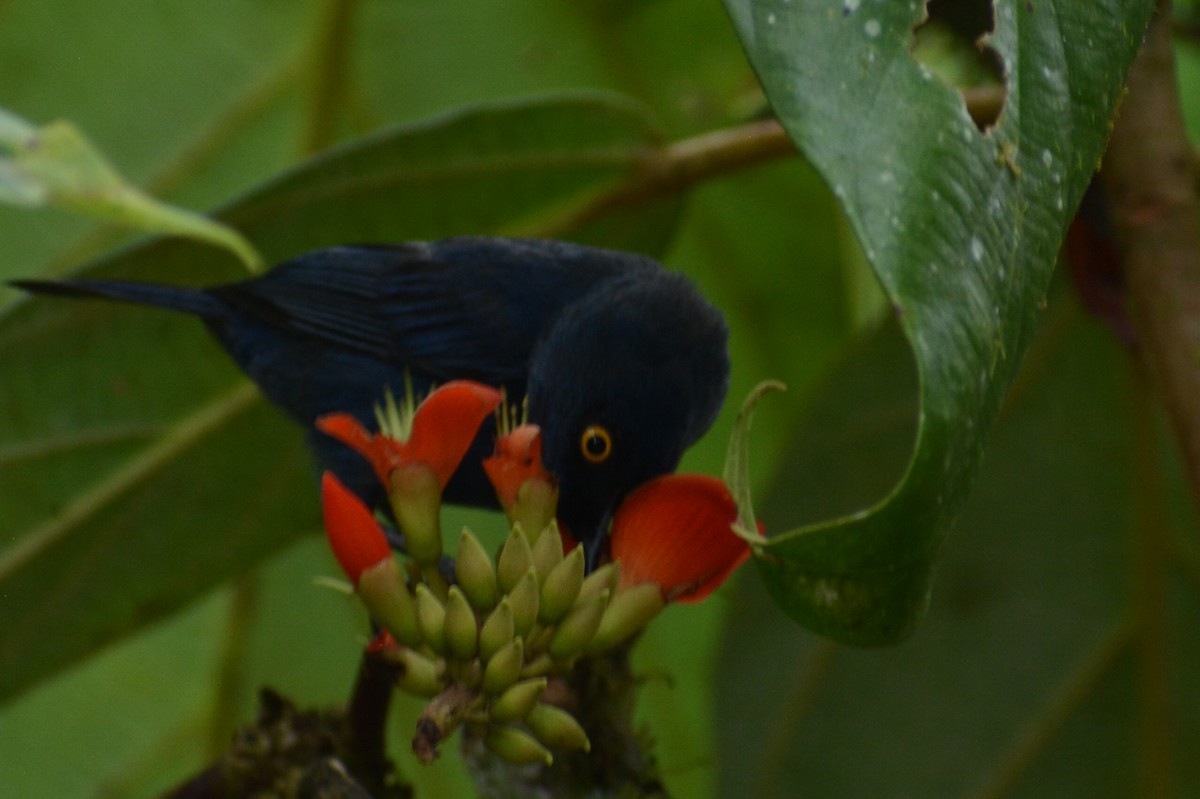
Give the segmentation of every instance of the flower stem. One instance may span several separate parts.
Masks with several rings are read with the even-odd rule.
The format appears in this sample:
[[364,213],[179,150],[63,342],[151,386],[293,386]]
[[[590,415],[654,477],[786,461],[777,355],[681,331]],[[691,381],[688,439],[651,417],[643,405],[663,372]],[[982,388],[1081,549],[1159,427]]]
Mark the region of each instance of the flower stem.
[[365,651],[361,658],[357,676],[346,712],[347,742],[346,764],[352,772],[362,775],[377,775],[381,778],[391,772],[391,764],[386,755],[386,726],[398,668],[379,655]]

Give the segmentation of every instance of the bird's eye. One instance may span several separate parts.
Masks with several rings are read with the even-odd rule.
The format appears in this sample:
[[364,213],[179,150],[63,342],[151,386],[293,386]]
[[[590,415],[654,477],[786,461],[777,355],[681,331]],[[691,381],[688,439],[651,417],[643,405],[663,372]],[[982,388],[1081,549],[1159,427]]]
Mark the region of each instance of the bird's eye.
[[605,427],[593,425],[586,428],[580,437],[580,449],[583,456],[588,462],[596,464],[603,462],[612,454],[612,437]]

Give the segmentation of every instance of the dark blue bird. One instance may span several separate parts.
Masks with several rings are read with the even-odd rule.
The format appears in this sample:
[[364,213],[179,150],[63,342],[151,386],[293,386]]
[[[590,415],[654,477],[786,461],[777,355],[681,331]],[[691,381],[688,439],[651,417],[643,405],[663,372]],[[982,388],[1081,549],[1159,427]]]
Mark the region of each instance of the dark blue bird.
[[[685,278],[642,256],[554,241],[464,237],[394,246],[342,246],[316,251],[285,262],[261,277],[200,289],[105,280],[17,281],[13,285],[33,292],[129,301],[197,315],[268,398],[308,429],[317,460],[372,505],[381,505],[382,492],[364,459],[311,427],[317,416],[346,411],[374,430],[374,407],[389,389],[400,397],[408,372],[418,392],[450,379],[468,379],[503,388],[511,399],[527,396],[529,420],[542,427],[544,461],[560,484],[559,520],[585,545],[593,565],[603,548],[607,524],[619,500],[642,482],[675,469],[685,449],[710,428],[723,400],[728,384],[727,329],[722,317]],[[495,429],[489,421],[446,490],[448,502],[490,507],[497,501],[479,463],[492,450]]]

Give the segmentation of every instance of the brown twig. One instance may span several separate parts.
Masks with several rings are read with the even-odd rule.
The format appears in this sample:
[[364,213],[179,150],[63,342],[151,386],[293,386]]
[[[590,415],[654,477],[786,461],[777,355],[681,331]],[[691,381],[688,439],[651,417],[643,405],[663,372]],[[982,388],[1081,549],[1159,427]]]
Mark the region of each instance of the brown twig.
[[1200,220],[1191,146],[1186,135],[1176,87],[1170,24],[1170,2],[1161,0],[1141,52],[1130,73],[1127,96],[1113,130],[1102,173],[1112,204],[1114,230],[1121,247],[1127,277],[1132,314],[1141,344],[1140,354],[1151,384],[1169,413],[1195,501],[1200,504],[1200,367]]
[[[778,120],[772,118],[755,121],[686,138],[649,152],[637,170],[628,178],[580,206],[569,209],[563,214],[538,221],[533,228],[509,231],[514,234],[551,237],[582,227],[617,211],[680,194],[701,183],[797,154],[795,146]],[[1005,100],[1004,87],[965,88],[963,95],[969,114],[981,124],[990,123],[998,116]]]
[[439,755],[439,748],[442,743],[461,727],[468,713],[479,696],[477,692],[453,682],[449,687],[433,698],[423,711],[416,724],[416,730],[412,743],[412,748],[419,761],[425,764],[432,763]]
[[556,237],[566,231],[575,230],[620,210],[681,194],[700,182],[783,157],[796,155],[794,146],[778,120],[770,119],[719,130],[681,140],[657,149],[648,150],[639,167],[627,178],[586,202],[539,221],[532,228],[507,231],[515,236]]

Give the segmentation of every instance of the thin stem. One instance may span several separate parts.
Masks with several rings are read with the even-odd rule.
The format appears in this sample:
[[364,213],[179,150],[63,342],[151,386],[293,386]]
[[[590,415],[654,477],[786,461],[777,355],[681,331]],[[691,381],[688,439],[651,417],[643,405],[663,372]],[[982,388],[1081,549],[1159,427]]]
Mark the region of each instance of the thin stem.
[[1164,501],[1166,493],[1158,451],[1157,408],[1142,370],[1134,367],[1133,472],[1134,539],[1133,544],[1133,602],[1139,630],[1137,651],[1139,666],[1139,732],[1141,772],[1138,795],[1152,799],[1171,796],[1171,718],[1169,630],[1168,563],[1170,547]]
[[1081,662],[1046,704],[1042,712],[1032,722],[994,768],[979,790],[969,794],[972,799],[998,799],[1008,793],[1115,664],[1118,658],[1131,645],[1136,629],[1131,619],[1125,619],[1111,630]]
[[347,765],[352,772],[377,788],[392,768],[386,753],[386,728],[398,667],[375,654],[364,652],[346,713],[347,735]]
[[352,39],[357,0],[326,0],[319,11],[308,71],[310,93],[301,148],[302,154],[309,155],[326,148],[335,140],[338,111],[348,94],[347,88]]
[[0,582],[8,578],[42,552],[132,490],[144,484],[149,477],[172,464],[213,432],[254,406],[261,396],[250,381],[241,381],[228,391],[216,397],[168,428],[122,468],[110,473],[108,477],[81,494],[47,522],[24,536],[0,556]]
[[829,671],[838,648],[837,644],[821,638],[803,668],[798,673],[791,692],[785,701],[779,719],[765,739],[769,743],[765,748],[757,770],[758,774],[754,790],[748,795],[760,797],[772,797],[778,795],[779,776],[785,766],[785,762],[800,726]]
[[232,734],[237,726],[238,698],[242,694],[245,678],[245,660],[260,593],[258,574],[251,572],[241,575],[233,581],[233,588],[226,615],[226,630],[218,663],[218,670],[209,731],[209,758],[216,759],[228,748]]
[[1194,591],[1200,592],[1200,550],[1193,539],[1185,537],[1179,529],[1173,529],[1170,542],[1172,558],[1182,577],[1190,582]]

